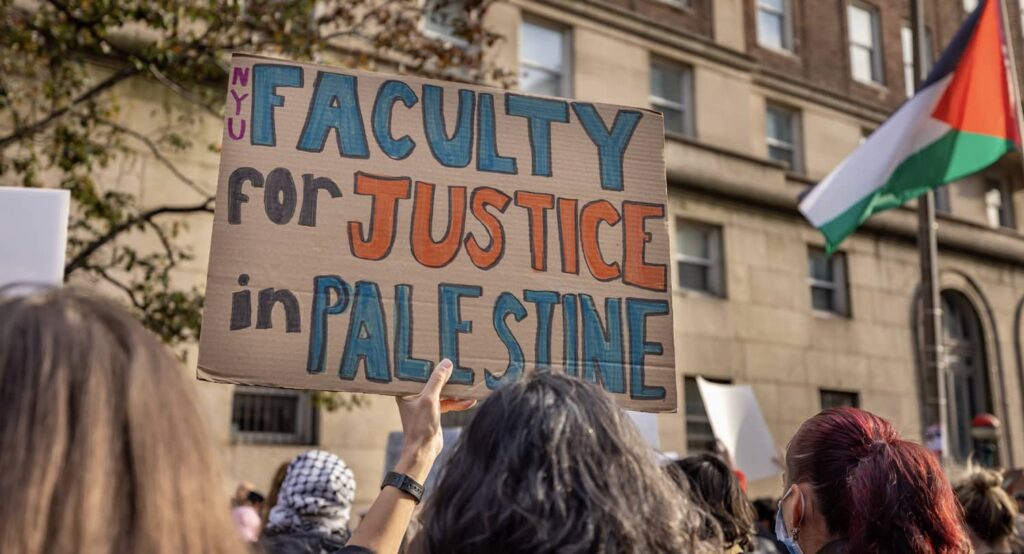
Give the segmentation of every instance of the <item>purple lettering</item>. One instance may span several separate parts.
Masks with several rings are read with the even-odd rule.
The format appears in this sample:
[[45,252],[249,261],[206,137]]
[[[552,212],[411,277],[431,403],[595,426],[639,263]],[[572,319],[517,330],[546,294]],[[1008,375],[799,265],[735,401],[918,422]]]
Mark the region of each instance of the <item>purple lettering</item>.
[[228,133],[229,137],[233,140],[239,140],[245,137],[246,121],[243,119],[240,120],[240,128],[238,136],[235,136],[233,123],[235,118],[229,116],[228,121]]
[[247,86],[250,70],[249,68],[245,68],[235,67],[232,74],[231,85],[239,84],[239,83],[243,86]]

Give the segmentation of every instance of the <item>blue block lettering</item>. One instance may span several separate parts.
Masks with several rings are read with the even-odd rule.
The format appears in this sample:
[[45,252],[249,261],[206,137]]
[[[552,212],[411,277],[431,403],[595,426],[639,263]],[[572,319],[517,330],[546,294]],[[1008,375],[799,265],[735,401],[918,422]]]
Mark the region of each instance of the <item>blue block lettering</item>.
[[532,175],[551,177],[552,173],[551,135],[550,131],[551,123],[568,123],[569,119],[568,103],[564,101],[511,94],[506,94],[506,114],[527,118],[532,158]]
[[583,377],[587,380],[599,383],[607,390],[614,393],[625,393],[625,379],[621,317],[621,298],[605,298],[606,328],[602,325],[600,315],[596,307],[592,295],[580,294],[581,305],[583,344]]
[[395,330],[396,334],[394,352],[395,374],[398,379],[421,382],[426,382],[431,372],[432,366],[430,361],[419,359],[412,357],[413,340],[413,321],[411,304],[412,290],[412,285],[401,284],[395,286]]
[[498,336],[508,350],[509,362],[503,374],[499,376],[494,374],[489,370],[485,370],[485,378],[486,386],[491,390],[515,382],[521,377],[525,363],[524,354],[520,344],[509,328],[506,319],[511,314],[517,322],[522,321],[527,315],[527,311],[521,302],[511,292],[503,292],[499,296],[494,306],[493,315],[493,326]]
[[559,293],[552,291],[546,291],[524,290],[524,300],[536,304],[537,318],[535,349],[535,368],[549,368],[551,364],[551,337],[552,317],[555,305],[559,303]]
[[251,144],[263,146],[276,146],[276,134],[273,114],[274,108],[284,106],[284,98],[276,93],[277,87],[303,87],[303,71],[301,67],[291,65],[275,64],[254,64],[253,69],[253,94],[251,104],[251,123],[252,127]]
[[382,84],[379,90],[374,104],[372,118],[372,125],[374,136],[381,150],[389,157],[396,160],[400,160],[409,156],[415,148],[415,141],[407,134],[399,138],[394,138],[391,132],[391,124],[393,108],[396,102],[401,101],[406,108],[411,108],[418,102],[418,98],[409,86],[405,82],[390,80]]
[[663,345],[658,342],[647,342],[646,337],[646,317],[651,316],[661,316],[669,314],[669,307],[667,302],[660,300],[651,300],[628,298],[626,302],[626,313],[630,345],[630,394],[633,399],[654,400],[664,399],[667,391],[662,387],[648,387],[645,383],[645,356],[649,354],[654,355],[663,355]]
[[450,138],[446,131],[443,102],[444,89],[434,85],[424,85],[422,94],[423,100],[423,119],[424,129],[430,150],[439,163],[447,167],[463,168],[468,166],[472,155],[473,129],[473,115],[475,108],[475,95],[471,90],[459,89],[459,111],[454,134]]
[[465,297],[476,298],[482,296],[482,288],[477,286],[450,284],[443,283],[438,286],[439,304],[439,342],[441,357],[451,360],[453,367],[453,372],[449,382],[456,384],[473,384],[475,375],[472,369],[460,366],[459,359],[459,334],[472,332],[472,321],[461,320],[460,298]]
[[488,93],[480,94],[478,119],[477,169],[481,171],[509,174],[517,174],[517,166],[515,158],[500,155],[497,151],[495,116],[493,95]]
[[343,157],[365,159],[370,157],[357,94],[357,77],[323,71],[319,71],[315,82],[313,96],[303,129],[297,146],[299,150],[317,153],[323,151],[328,135],[332,129],[336,131],[339,154]]
[[384,311],[378,284],[366,281],[358,281],[355,286],[353,308],[350,317],[348,331],[339,374],[342,379],[353,380],[358,370],[361,361],[365,361],[367,381],[386,383],[391,382]]
[[[328,315],[335,315],[343,313],[348,306],[351,293],[351,287],[337,275],[321,275],[314,278],[314,294],[310,328],[310,336],[307,360],[307,372],[311,374],[321,373],[325,372],[326,336],[328,325]],[[330,296],[333,292],[335,298],[334,302],[330,302]]]
[[598,148],[601,185],[604,190],[623,191],[623,166],[624,154],[635,130],[642,116],[641,112],[633,110],[619,110],[609,132],[593,104],[585,103],[574,103],[573,108],[583,127],[592,141]]

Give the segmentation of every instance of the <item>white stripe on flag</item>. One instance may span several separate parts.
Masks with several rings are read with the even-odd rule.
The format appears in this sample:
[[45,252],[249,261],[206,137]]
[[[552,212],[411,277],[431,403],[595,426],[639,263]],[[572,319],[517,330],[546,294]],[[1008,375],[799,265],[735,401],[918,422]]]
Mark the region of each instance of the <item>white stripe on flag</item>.
[[804,215],[817,229],[836,218],[886,183],[900,163],[946,134],[951,128],[947,123],[931,118],[932,113],[952,79],[951,74],[918,93],[905,103],[856,150],[802,199],[799,208]]

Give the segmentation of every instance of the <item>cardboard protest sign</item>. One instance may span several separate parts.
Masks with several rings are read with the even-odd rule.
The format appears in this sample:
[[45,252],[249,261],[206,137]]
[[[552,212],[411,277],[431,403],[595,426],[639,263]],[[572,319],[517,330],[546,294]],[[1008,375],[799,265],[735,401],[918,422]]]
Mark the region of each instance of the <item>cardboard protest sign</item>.
[[600,383],[626,407],[649,412],[675,409],[675,390],[662,117],[653,111],[519,94],[491,88],[342,69],[236,54],[231,69],[199,364],[199,377],[214,381],[299,388],[404,394],[419,390],[437,361],[449,357],[456,366],[445,395],[478,398],[536,368],[548,367]]
[[13,187],[0,187],[0,286],[16,283],[59,285],[63,282],[69,215],[70,192],[66,190]]
[[777,461],[778,452],[751,385],[737,385],[717,384],[698,377],[697,383],[713,433],[717,439],[721,441],[728,450],[735,466],[743,472],[749,480],[757,480],[782,474],[782,469]]

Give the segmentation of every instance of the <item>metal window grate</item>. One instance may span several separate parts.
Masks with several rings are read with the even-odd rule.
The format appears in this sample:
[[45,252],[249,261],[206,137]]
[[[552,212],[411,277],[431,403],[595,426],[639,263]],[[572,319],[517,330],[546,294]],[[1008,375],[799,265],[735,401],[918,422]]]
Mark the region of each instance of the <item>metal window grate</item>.
[[312,402],[311,393],[304,391],[255,387],[236,387],[232,403],[232,436],[235,441],[246,443],[279,444],[315,444],[318,419],[316,409]]

